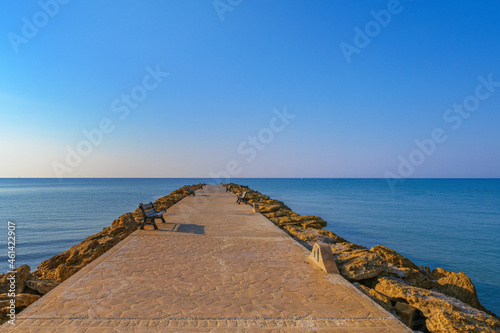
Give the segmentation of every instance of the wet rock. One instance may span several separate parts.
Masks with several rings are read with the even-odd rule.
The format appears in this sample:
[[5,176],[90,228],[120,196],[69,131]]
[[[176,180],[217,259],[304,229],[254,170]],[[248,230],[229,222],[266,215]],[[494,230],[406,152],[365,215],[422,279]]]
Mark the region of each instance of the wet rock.
[[395,279],[382,277],[378,281],[374,289],[395,301],[407,303],[420,311],[426,319],[425,323],[427,328],[431,332],[485,332],[489,333],[497,332],[500,327],[500,320],[484,312],[478,310],[454,298],[442,294],[438,292],[421,288],[413,287]]
[[471,280],[465,273],[461,272],[459,273],[451,272],[441,268],[437,268],[432,271],[431,276],[436,280],[437,284],[436,288],[441,292],[447,295],[455,298],[463,302],[468,304],[477,309],[484,311],[486,310],[480,303],[478,299],[476,290]]

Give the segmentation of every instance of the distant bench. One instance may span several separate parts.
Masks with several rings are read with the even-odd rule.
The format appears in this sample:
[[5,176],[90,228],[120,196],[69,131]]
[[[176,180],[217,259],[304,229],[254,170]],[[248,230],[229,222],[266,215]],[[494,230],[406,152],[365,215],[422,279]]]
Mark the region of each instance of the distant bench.
[[149,204],[142,204],[142,202],[139,206],[142,212],[144,221],[139,229],[144,230],[144,226],[147,225],[152,225],[156,231],[158,228],[155,222],[155,218],[160,218],[162,221],[162,223],[166,223],[163,217],[163,214],[167,211],[159,211],[161,212],[156,211],[154,207],[152,202],[147,203]]
[[195,196],[195,192],[189,187],[188,188],[188,193],[189,191],[188,196],[191,195]]
[[248,203],[248,199],[246,198],[247,192],[245,191],[241,194],[243,195],[238,195],[237,198],[237,203],[239,204],[243,202],[244,203]]

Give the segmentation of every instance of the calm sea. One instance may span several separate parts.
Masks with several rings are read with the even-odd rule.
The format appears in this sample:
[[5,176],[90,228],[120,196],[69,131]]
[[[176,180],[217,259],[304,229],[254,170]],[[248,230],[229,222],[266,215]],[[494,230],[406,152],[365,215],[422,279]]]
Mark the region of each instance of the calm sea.
[[[369,247],[380,244],[390,247],[420,265],[466,272],[476,286],[480,300],[485,307],[496,313],[500,313],[500,219],[500,179],[410,179],[398,184],[393,193],[383,179],[232,179],[237,183],[245,185],[284,202],[297,213],[318,215],[328,221],[327,228],[350,241]],[[16,223],[16,266],[26,263],[34,270],[40,262],[65,250],[88,236],[100,231],[123,213],[135,210],[140,202],[153,201],[184,185],[202,182],[211,183],[210,179],[66,179],[60,183],[57,179],[0,179],[0,216],[4,231],[0,231],[0,272],[8,271],[7,252],[7,222],[11,221]]]

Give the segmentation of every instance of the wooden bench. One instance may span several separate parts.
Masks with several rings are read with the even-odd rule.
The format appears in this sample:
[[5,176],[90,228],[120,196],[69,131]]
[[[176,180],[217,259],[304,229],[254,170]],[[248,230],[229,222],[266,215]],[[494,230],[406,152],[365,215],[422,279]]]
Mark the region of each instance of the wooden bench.
[[144,221],[139,229],[144,230],[144,226],[147,225],[153,225],[154,229],[157,230],[158,228],[155,222],[155,218],[160,218],[162,221],[162,223],[166,223],[163,217],[163,214],[167,211],[162,211],[160,212],[156,211],[154,207],[152,202],[147,203],[149,204],[142,204],[142,202],[139,206],[142,212]]
[[244,203],[248,203],[248,199],[246,197],[247,193],[245,190],[242,194],[242,195],[237,196],[237,203],[239,204],[243,202]]
[[188,196],[191,195],[195,196],[195,192],[189,187],[188,188],[188,193],[189,191]]
[[230,192],[231,190],[231,185],[226,185],[226,192]]

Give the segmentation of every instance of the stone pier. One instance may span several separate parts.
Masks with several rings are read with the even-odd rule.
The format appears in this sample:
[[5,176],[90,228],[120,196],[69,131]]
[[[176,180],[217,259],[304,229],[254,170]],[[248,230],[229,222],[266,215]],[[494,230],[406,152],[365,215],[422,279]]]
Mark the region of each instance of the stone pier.
[[219,186],[208,186],[196,192],[196,197],[187,197],[169,209],[165,215],[166,224],[157,223],[160,230],[137,230],[127,238],[19,314],[16,319],[16,327],[6,323],[0,328],[2,332],[194,332],[233,332],[247,331],[258,332],[285,331],[298,332],[313,331],[336,332],[411,332],[393,316],[381,308],[339,275],[326,273],[307,259],[309,252],[262,215],[254,212],[250,205],[236,205],[236,197]]

